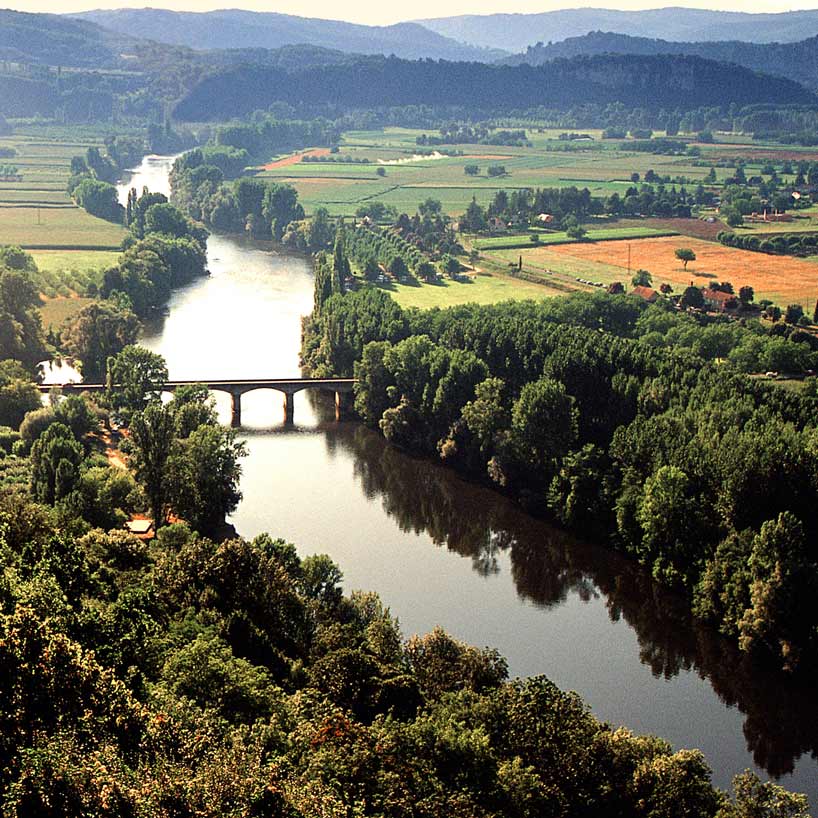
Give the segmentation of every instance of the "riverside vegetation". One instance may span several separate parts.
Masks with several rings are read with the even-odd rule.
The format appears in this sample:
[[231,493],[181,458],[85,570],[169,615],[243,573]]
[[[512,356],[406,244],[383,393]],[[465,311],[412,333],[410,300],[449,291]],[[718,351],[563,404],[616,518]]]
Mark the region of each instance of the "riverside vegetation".
[[[761,654],[784,669],[814,672],[818,649],[818,570],[812,545],[817,523],[816,401],[746,377],[771,350],[796,351],[797,342],[733,323],[698,320],[661,304],[649,306],[638,299],[602,294],[572,296],[561,300],[422,311],[401,309],[389,296],[372,290],[344,294],[336,258],[318,258],[315,313],[305,322],[303,360],[311,374],[357,377],[355,408],[365,421],[380,428],[388,440],[408,450],[435,456],[516,496],[531,511],[551,514],[562,524],[605,537],[647,566],[657,580],[684,592],[695,615],[719,628],[745,651]],[[815,357],[806,344],[798,352]]]
[[[19,90],[14,113],[108,122],[117,106],[148,139],[98,141],[60,173],[59,195],[66,189],[92,222],[124,245],[121,258],[80,282],[88,302],[61,327],[42,332],[37,263],[20,247],[0,253],[0,691],[5,705],[0,742],[0,795],[6,815],[179,816],[267,815],[480,816],[806,816],[807,801],[749,773],[737,776],[731,796],[714,789],[703,754],[599,722],[576,695],[562,692],[544,677],[510,681],[501,655],[463,645],[439,630],[407,640],[375,593],[341,593],[342,570],[325,556],[299,557],[293,546],[266,534],[249,541],[225,532],[221,523],[239,504],[242,445],[219,423],[204,388],[182,390],[165,406],[159,396],[168,371],[163,359],[136,346],[140,320],[162,310],[173,288],[204,274],[207,229],[246,233],[318,255],[314,314],[304,324],[304,362],[313,374],[357,375],[356,410],[397,446],[442,460],[516,497],[528,509],[605,539],[643,563],[659,581],[682,592],[695,616],[714,624],[743,650],[798,675],[814,672],[816,655],[816,420],[813,380],[799,394],[761,383],[745,373],[818,369],[813,337],[795,312],[768,328],[747,311],[744,322],[687,314],[620,296],[575,294],[559,301],[407,311],[375,287],[381,272],[429,280],[459,275],[470,239],[449,220],[459,213],[484,242],[492,220],[512,224],[529,243],[542,209],[579,245],[596,218],[671,217],[699,227],[694,215],[722,191],[735,223],[797,180],[783,162],[752,180],[726,147],[697,137],[651,139],[650,128],[702,130],[771,116],[785,130],[815,128],[811,113],[794,108],[761,113],[729,103],[812,102],[813,96],[794,84],[738,72],[739,100],[719,81],[724,67],[692,60],[702,92],[663,100],[690,109],[671,113],[621,105],[596,86],[587,105],[573,106],[588,89],[575,73],[589,67],[665,65],[678,80],[684,60],[595,59],[532,72],[368,59],[296,67],[295,73],[233,66],[225,53],[215,74],[201,58],[156,47],[148,74],[99,91],[117,71],[89,80],[94,88],[61,88],[57,71],[3,78],[0,87]],[[444,203],[407,183],[390,197],[397,168],[354,161],[303,162],[311,173],[368,173],[355,202],[306,201],[285,164],[246,178],[247,166],[306,148],[330,151],[357,132],[395,124],[441,132],[440,141],[467,137],[513,153],[496,159],[461,156],[456,145],[440,161],[454,194]],[[193,141],[155,122],[174,100],[178,117],[255,108],[272,103],[242,122],[206,128],[173,170],[174,204],[152,191],[132,191],[124,208],[113,193],[116,174],[149,146],[175,152]],[[53,351],[77,358],[86,377],[115,385],[97,401],[56,395],[46,408],[33,384],[37,363]],[[606,148],[603,134],[586,141],[585,130],[598,127],[617,140],[594,191],[577,189],[574,171],[541,172],[557,156],[577,165]],[[483,81],[478,113],[430,93],[457,72]],[[439,138],[414,131],[383,162],[409,159]],[[134,513],[153,517],[159,535],[148,544],[120,528]],[[110,417],[129,430],[117,456],[107,448]],[[501,78],[526,76],[508,110]],[[399,83],[393,98],[384,99],[374,72]],[[4,182],[18,198],[33,190],[25,177]],[[367,87],[376,103],[403,107],[356,110]],[[550,75],[564,100],[536,94]],[[362,220],[355,227],[336,224],[329,210]],[[537,173],[523,176],[537,146]],[[565,133],[535,136],[547,124]]]
[[[96,407],[77,395],[37,410],[30,374],[45,342],[36,317],[36,290],[13,300],[4,284],[25,282],[25,271],[2,272],[3,316],[26,330],[19,338],[18,360],[3,363],[0,405],[6,413],[17,395],[16,424],[29,402],[18,432],[4,431],[0,463],[15,462],[28,471],[29,481],[4,481],[0,495],[0,692],[3,698],[0,791],[7,816],[42,814],[113,816],[336,815],[426,816],[635,815],[687,815],[749,818],[761,809],[788,816],[806,815],[806,801],[748,773],[737,776],[732,799],[711,787],[706,762],[697,750],[674,751],[660,739],[635,736],[595,720],[576,695],[561,692],[544,677],[509,682],[504,661],[495,651],[467,647],[439,630],[404,641],[396,623],[374,593],[341,594],[341,571],[325,555],[300,559],[293,546],[272,537],[208,539],[219,519],[237,503],[240,449],[229,430],[217,426],[205,391],[194,388],[163,406],[157,388],[168,375],[161,358],[131,345],[112,358],[112,374],[120,388]],[[98,456],[100,425],[110,410],[130,426],[132,475]],[[133,508],[151,508],[158,524],[172,511],[190,522],[163,526],[150,544],[116,527]]]

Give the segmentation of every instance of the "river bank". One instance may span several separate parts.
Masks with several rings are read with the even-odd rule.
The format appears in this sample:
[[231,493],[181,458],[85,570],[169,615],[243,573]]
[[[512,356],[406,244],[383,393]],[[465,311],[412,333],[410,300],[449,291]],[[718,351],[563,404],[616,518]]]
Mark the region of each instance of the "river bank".
[[[818,708],[810,692],[744,662],[719,636],[691,624],[671,599],[653,584],[645,572],[601,548],[582,543],[525,514],[506,498],[462,480],[450,470],[409,457],[389,448],[377,434],[352,422],[335,423],[333,405],[307,393],[295,396],[295,424],[284,425],[280,394],[261,390],[243,398],[241,436],[248,445],[241,486],[245,498],[229,521],[247,538],[266,531],[295,543],[300,554],[328,553],[344,572],[344,589],[376,590],[399,619],[406,638],[439,626],[474,645],[495,647],[507,658],[512,676],[546,675],[563,689],[577,691],[599,718],[668,739],[676,747],[699,747],[713,766],[715,784],[726,788],[734,774],[749,766],[763,776],[776,775],[786,787],[818,797],[813,754],[818,746]],[[298,377],[301,318],[312,309],[313,279],[308,260],[274,252],[249,240],[212,235],[208,243],[209,276],[172,293],[167,312],[146,324],[141,343],[166,357],[171,377],[188,379]],[[160,161],[152,160],[144,177],[140,172],[129,183],[164,192]],[[222,419],[229,421],[229,400],[216,396]]]

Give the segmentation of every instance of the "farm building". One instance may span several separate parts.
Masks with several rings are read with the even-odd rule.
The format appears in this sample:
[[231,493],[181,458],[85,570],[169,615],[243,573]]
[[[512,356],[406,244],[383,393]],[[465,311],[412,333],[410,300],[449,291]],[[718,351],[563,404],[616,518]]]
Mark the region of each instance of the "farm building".
[[657,301],[659,297],[659,293],[655,290],[649,287],[640,285],[634,287],[630,294],[637,296],[649,303],[653,303]]
[[704,303],[707,309],[719,312],[724,312],[732,307],[736,302],[736,296],[733,294],[707,288],[703,290]]

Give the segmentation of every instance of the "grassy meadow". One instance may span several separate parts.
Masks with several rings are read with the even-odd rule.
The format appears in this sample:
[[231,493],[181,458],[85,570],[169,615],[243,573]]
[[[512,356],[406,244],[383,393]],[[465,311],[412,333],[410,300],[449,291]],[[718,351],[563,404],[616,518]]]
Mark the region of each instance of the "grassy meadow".
[[510,277],[499,272],[491,273],[484,271],[473,277],[467,277],[456,280],[445,278],[434,284],[412,281],[408,283],[391,282],[377,285],[381,289],[388,293],[404,308],[414,307],[424,309],[436,307],[445,308],[467,303],[490,304],[510,300],[540,299],[564,294],[560,289]]
[[[698,145],[702,153],[698,165],[688,156],[663,156],[620,149],[624,140],[602,140],[600,131],[588,131],[594,141],[566,142],[558,139],[560,130],[527,128],[531,148],[464,144],[437,147],[419,147],[414,140],[425,132],[419,129],[387,128],[381,131],[351,131],[344,134],[336,158],[349,158],[349,162],[301,162],[304,152],[277,158],[275,165],[259,170],[261,176],[293,183],[308,213],[323,205],[334,215],[350,216],[367,201],[377,200],[396,207],[400,211],[414,212],[418,203],[429,197],[438,198],[451,216],[462,214],[473,196],[484,205],[500,190],[542,187],[587,187],[595,197],[625,192],[632,184],[631,175],[638,172],[642,178],[649,171],[687,180],[688,187],[694,187],[709,174],[710,163],[735,156],[747,157],[746,174],[758,176],[765,161],[792,158],[792,150],[745,144]],[[487,171],[490,165],[504,165],[506,176],[490,177]],[[727,178],[734,170],[716,167],[717,182]],[[463,168],[474,163],[481,169],[477,176],[467,176]],[[810,158],[810,152],[797,152],[800,158]],[[442,155],[449,151],[458,151],[458,156]],[[438,156],[421,154],[438,150]],[[378,176],[379,167],[386,173]]]
[[0,182],[0,243],[20,245],[27,249],[76,249],[85,251],[93,249],[116,250],[125,235],[123,228],[92,216],[74,205],[66,191],[72,156],[84,153],[91,144],[101,145],[99,139],[92,141],[70,136],[71,131],[37,130],[30,127],[21,134],[0,138],[0,147],[15,149],[16,155],[5,160],[19,168],[20,180]]
[[92,216],[72,202],[66,191],[72,157],[84,153],[91,145],[102,146],[102,135],[78,128],[28,125],[18,129],[13,136],[0,137],[0,147],[14,148],[16,156],[3,160],[18,167],[20,180],[0,181],[0,244],[17,244],[31,252],[39,269],[33,277],[43,300],[42,315],[44,327],[57,327],[91,301],[84,297],[89,284],[100,284],[105,269],[116,261],[120,245],[126,234],[123,227]]

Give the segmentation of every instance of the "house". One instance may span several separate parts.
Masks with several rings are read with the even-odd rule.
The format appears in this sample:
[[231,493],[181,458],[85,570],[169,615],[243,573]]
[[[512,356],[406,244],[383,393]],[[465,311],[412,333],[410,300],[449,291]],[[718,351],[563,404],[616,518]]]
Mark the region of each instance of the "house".
[[507,232],[507,225],[505,221],[497,217],[491,217],[488,221],[488,227],[491,232]]
[[724,312],[734,307],[737,302],[735,294],[733,294],[707,288],[702,290],[704,299],[705,307],[709,310],[719,312]]
[[544,213],[542,213],[537,216],[537,219],[541,224],[546,225],[553,224],[555,220],[553,215]]
[[154,525],[152,519],[136,517],[126,522],[125,527],[127,531],[142,540],[149,540],[153,538],[154,534]]
[[649,287],[640,285],[634,287],[630,294],[637,296],[649,303],[654,303],[660,298],[659,293],[655,290]]

